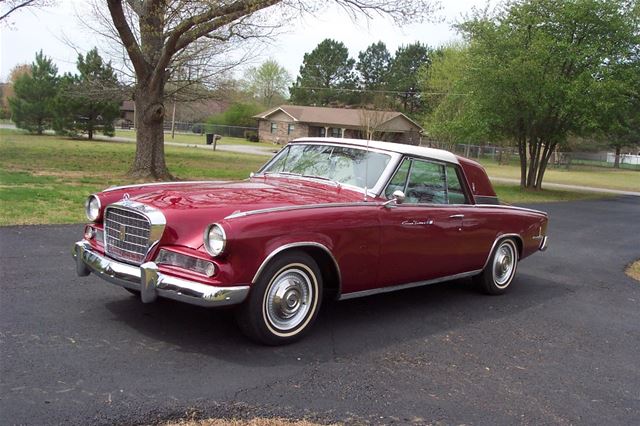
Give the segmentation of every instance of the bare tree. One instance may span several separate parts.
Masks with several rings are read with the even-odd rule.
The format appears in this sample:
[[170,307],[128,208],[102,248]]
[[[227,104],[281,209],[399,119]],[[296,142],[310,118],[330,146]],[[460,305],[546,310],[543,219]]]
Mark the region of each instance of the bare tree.
[[52,2],[48,0],[0,0],[0,22],[4,21],[13,13],[21,9],[34,7],[38,7],[50,5]]
[[360,109],[360,123],[364,138],[368,140],[381,140],[383,137],[383,124],[387,122],[391,117],[390,111],[376,110]]
[[[164,102],[167,87],[178,92],[191,84],[194,74],[207,72],[213,58],[219,58],[233,46],[243,41],[268,36],[282,23],[296,14],[316,12],[331,3],[337,4],[353,17],[364,15],[368,17],[375,15],[389,16],[399,22],[417,21],[432,14],[434,8],[432,0],[333,0],[329,2],[304,0],[106,0],[110,21],[115,32],[104,34],[118,41],[126,53],[135,77],[134,98],[137,117],[137,145],[135,159],[130,172],[133,177],[160,179],[172,178],[165,164],[163,140]],[[266,14],[267,8],[269,12],[278,7],[277,13]],[[277,23],[272,16],[280,17]]]

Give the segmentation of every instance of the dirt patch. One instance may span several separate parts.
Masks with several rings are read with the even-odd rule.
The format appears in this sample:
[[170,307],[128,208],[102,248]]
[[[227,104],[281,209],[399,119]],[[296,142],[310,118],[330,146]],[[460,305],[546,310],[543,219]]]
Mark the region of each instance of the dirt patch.
[[628,276],[640,282],[640,259],[639,259],[628,266],[625,272]]
[[49,177],[79,179],[88,177],[95,178],[104,177],[105,181],[113,178],[114,173],[110,172],[81,171],[64,171],[42,170],[30,171],[33,176],[40,176]]

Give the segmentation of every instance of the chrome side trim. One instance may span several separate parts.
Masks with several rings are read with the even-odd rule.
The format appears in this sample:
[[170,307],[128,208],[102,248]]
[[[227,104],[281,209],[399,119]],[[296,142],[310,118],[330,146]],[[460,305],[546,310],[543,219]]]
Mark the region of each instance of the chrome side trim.
[[101,192],[110,192],[123,189],[142,187],[152,186],[171,185],[198,184],[206,184],[225,183],[229,181],[171,181],[169,182],[159,182],[151,183],[135,184],[119,186],[113,186],[105,189]]
[[206,307],[214,307],[238,304],[244,301],[249,292],[249,285],[228,287],[211,286],[197,282],[174,277],[159,272],[157,265],[153,262],[147,262],[139,267],[115,261],[95,252],[86,241],[79,241],[73,246],[72,255],[76,262],[76,267],[80,277],[92,272],[97,276],[113,284],[141,292],[142,302],[147,303],[154,301],[158,297],[167,298],[194,305]]
[[326,252],[332,260],[337,272],[338,284],[338,291],[341,292],[341,272],[337,262],[335,258],[331,252],[327,247],[322,244],[315,242],[298,242],[283,245],[279,247],[273,251],[267,256],[258,269],[252,280],[252,283],[255,283],[264,269],[267,265],[275,256],[284,251],[288,249],[299,247],[314,247],[319,248]]
[[500,204],[476,204],[473,206],[480,208],[497,208],[514,210],[535,213],[543,215],[546,217],[549,215],[545,212],[533,209],[515,206]]
[[[524,249],[524,242],[522,238],[519,234],[512,233],[510,234],[504,234],[497,236],[493,243],[489,252],[487,258],[481,271],[484,270],[487,266],[491,258],[491,256],[498,242],[503,239],[511,237],[514,237],[518,239],[522,245],[522,249]],[[520,259],[520,257],[522,253],[518,252],[518,262]]]
[[378,294],[391,292],[428,285],[469,277],[479,274],[483,270],[477,270],[468,272],[438,278],[430,280],[415,282],[411,283],[385,287],[349,293],[341,294],[338,300],[346,300],[354,298],[363,297]]
[[539,247],[539,251],[546,251],[546,250],[548,247],[548,237],[546,236],[544,236],[541,243]]
[[224,218],[226,220],[258,214],[277,212],[282,211],[301,210],[321,208],[342,207],[365,206],[373,207],[378,206],[382,206],[382,203],[372,202],[351,202],[347,203],[325,203],[302,205],[284,206],[260,209],[234,213]]

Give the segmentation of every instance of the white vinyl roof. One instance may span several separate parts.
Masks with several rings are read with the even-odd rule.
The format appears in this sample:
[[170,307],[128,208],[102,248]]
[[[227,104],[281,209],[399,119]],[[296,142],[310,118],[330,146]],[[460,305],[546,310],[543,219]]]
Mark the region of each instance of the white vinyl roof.
[[291,143],[302,143],[306,142],[321,143],[327,143],[349,145],[361,147],[368,147],[393,152],[399,153],[410,156],[423,157],[456,164],[459,163],[456,156],[452,153],[448,151],[437,149],[397,143],[378,141],[370,141],[358,139],[319,137],[305,137],[288,142]]

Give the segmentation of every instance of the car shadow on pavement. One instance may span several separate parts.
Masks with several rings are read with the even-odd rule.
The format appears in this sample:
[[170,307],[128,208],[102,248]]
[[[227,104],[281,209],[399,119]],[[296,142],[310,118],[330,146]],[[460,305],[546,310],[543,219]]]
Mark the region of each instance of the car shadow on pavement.
[[153,304],[143,304],[133,296],[106,303],[106,306],[124,326],[129,327],[152,341],[161,342],[174,350],[189,353],[195,353],[237,364],[255,366],[276,365],[303,362],[324,362],[341,358],[350,358],[360,354],[415,339],[422,339],[454,329],[466,327],[481,321],[488,321],[516,315],[523,311],[569,293],[571,289],[563,284],[520,273],[510,292],[502,296],[486,296],[479,293],[468,279],[340,302],[325,300],[315,325],[309,334],[299,342],[287,346],[269,347],[255,344],[244,337],[236,325],[232,309],[209,310],[163,299]]

